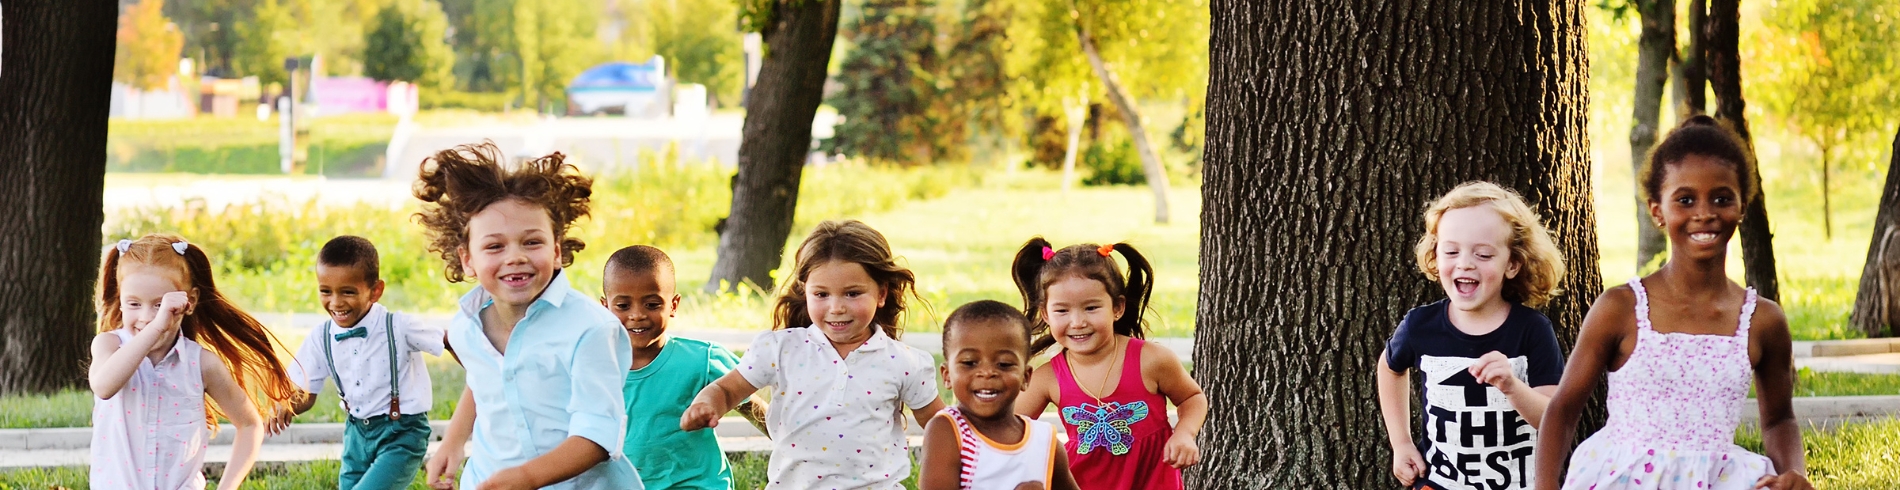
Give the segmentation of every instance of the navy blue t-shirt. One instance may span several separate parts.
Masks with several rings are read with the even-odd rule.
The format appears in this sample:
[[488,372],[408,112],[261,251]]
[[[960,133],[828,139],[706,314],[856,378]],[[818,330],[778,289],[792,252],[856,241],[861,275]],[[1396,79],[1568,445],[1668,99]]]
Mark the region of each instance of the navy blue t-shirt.
[[1528,387],[1558,385],[1563,369],[1563,359],[1551,322],[1536,310],[1513,302],[1508,318],[1496,330],[1482,335],[1470,335],[1458,330],[1448,318],[1448,299],[1409,310],[1387,345],[1386,362],[1395,373],[1416,370],[1424,393],[1421,414],[1425,435],[1416,440],[1429,472],[1416,486],[1454,490],[1493,490],[1531,488],[1534,475],[1532,456],[1537,431],[1522,418],[1499,389],[1475,379],[1467,370],[1481,356],[1494,350],[1509,358],[1517,377]]

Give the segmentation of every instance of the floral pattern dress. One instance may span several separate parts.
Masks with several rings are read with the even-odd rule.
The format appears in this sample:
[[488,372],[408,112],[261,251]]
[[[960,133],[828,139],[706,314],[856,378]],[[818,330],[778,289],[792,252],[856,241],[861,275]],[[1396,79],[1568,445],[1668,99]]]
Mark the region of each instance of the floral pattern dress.
[[1640,278],[1629,283],[1636,296],[1637,345],[1622,369],[1608,373],[1608,424],[1576,448],[1563,488],[1595,490],[1626,489],[1749,489],[1761,477],[1775,474],[1767,457],[1746,451],[1733,443],[1735,431],[1740,422],[1740,402],[1746,397],[1754,376],[1748,354],[1748,330],[1758,295],[1748,288],[1734,336],[1655,332],[1649,319],[1649,302]]

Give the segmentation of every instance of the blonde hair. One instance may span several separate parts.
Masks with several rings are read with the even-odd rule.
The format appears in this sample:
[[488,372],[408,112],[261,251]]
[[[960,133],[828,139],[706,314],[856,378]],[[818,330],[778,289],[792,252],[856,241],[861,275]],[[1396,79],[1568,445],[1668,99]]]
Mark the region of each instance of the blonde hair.
[[1507,280],[1500,295],[1505,299],[1535,308],[1542,306],[1561,292],[1558,287],[1566,271],[1562,253],[1554,244],[1547,229],[1538,216],[1517,193],[1489,182],[1476,181],[1460,185],[1436,200],[1424,213],[1425,231],[1415,247],[1418,269],[1433,281],[1439,281],[1436,249],[1439,223],[1446,211],[1486,205],[1495,211],[1510,225],[1512,232],[1509,248],[1511,262],[1520,267],[1517,276]]

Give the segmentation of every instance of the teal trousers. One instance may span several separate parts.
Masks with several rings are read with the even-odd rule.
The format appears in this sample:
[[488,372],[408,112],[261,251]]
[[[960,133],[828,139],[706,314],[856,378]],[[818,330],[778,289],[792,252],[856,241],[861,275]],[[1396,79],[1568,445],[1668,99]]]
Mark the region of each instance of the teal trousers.
[[408,488],[424,460],[431,431],[426,414],[412,414],[393,421],[386,416],[376,416],[369,419],[349,418],[346,427],[339,485],[340,490],[394,490]]

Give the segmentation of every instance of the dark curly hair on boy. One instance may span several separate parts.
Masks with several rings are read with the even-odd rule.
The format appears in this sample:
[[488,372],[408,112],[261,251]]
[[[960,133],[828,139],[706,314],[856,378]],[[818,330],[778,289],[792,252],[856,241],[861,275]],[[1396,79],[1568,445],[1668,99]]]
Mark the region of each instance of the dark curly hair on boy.
[[583,241],[568,234],[570,224],[589,214],[592,179],[584,175],[558,152],[508,166],[502,153],[491,141],[476,145],[462,145],[439,152],[424,160],[413,188],[414,195],[424,202],[422,211],[414,215],[414,219],[425,227],[430,241],[429,250],[443,258],[447,280],[459,283],[466,278],[458,253],[468,245],[468,221],[491,204],[512,199],[546,209],[561,249],[560,262],[564,267],[572,264],[575,253],[586,247]]

